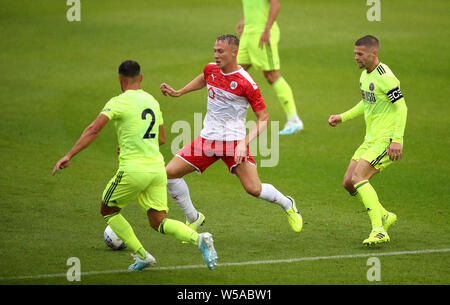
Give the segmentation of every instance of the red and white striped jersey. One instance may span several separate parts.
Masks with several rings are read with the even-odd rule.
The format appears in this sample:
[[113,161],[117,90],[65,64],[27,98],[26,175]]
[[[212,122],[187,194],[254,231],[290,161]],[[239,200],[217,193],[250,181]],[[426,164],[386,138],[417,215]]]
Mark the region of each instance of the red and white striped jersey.
[[204,75],[207,85],[208,100],[207,107],[207,112],[203,124],[203,128],[200,134],[203,138],[210,140],[229,141],[242,140],[246,135],[246,119],[248,107],[250,104],[253,111],[257,112],[262,110],[266,107],[257,85],[246,71],[241,66],[239,70],[226,74],[221,71],[215,63],[209,63],[204,69]]

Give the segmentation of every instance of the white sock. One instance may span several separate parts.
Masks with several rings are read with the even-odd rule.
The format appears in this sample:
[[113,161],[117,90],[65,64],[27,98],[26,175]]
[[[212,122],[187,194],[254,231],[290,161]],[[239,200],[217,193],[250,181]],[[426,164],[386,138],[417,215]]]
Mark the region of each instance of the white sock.
[[262,189],[259,198],[275,203],[279,205],[285,210],[292,208],[292,201],[277,190],[274,186],[270,184],[262,183]]
[[183,178],[178,178],[174,179],[168,179],[168,183],[167,185],[170,196],[172,197],[183,211],[185,215],[188,222],[191,223],[197,220],[198,216],[198,212],[193,205],[191,200],[188,187],[186,183]]

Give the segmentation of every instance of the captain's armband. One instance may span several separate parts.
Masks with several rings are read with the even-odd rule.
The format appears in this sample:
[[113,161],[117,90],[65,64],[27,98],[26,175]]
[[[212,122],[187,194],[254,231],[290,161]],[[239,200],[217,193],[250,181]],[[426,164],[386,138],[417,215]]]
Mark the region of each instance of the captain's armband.
[[399,87],[397,87],[387,92],[387,95],[389,99],[392,103],[394,103],[402,98],[403,98],[402,92],[401,91]]

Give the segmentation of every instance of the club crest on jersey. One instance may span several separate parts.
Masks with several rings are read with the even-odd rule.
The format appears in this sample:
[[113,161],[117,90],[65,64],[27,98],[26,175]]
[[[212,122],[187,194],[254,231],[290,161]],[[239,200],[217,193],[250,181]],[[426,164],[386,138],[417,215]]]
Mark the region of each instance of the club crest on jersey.
[[215,98],[215,93],[213,89],[214,88],[209,88],[208,91],[208,96],[213,99]]
[[230,83],[230,87],[232,90],[236,89],[236,88],[238,85],[239,84],[235,81],[233,81]]
[[373,91],[374,89],[374,84],[372,83],[370,83],[369,87],[370,91]]
[[214,78],[215,78],[214,74],[211,74],[212,81],[214,82]]

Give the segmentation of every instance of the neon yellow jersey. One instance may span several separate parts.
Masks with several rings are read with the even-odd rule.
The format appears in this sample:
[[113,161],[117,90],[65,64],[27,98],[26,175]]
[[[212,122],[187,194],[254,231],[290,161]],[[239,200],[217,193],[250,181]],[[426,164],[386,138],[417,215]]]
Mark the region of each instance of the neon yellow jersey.
[[109,100],[101,112],[114,122],[116,129],[120,148],[119,161],[119,170],[131,172],[146,172],[154,170],[160,170],[164,165],[164,160],[162,154],[160,153],[158,140],[159,136],[159,126],[163,123],[163,119],[159,104],[151,95],[140,89],[138,90],[128,90],[121,94]]
[[374,70],[369,73],[364,69],[360,78],[360,88],[362,99],[355,107],[345,113],[341,114],[343,122],[353,118],[358,115],[364,113],[366,125],[366,132],[365,141],[374,141],[384,138],[390,138],[394,142],[403,143],[403,138],[407,114],[407,107],[400,88],[400,82],[386,64],[380,63]]
[[[242,0],[243,4],[244,20],[244,32],[249,34],[252,33],[263,33],[268,19],[269,13],[270,4],[269,0]],[[279,33],[279,28],[276,20],[272,25],[271,32],[275,34]]]

